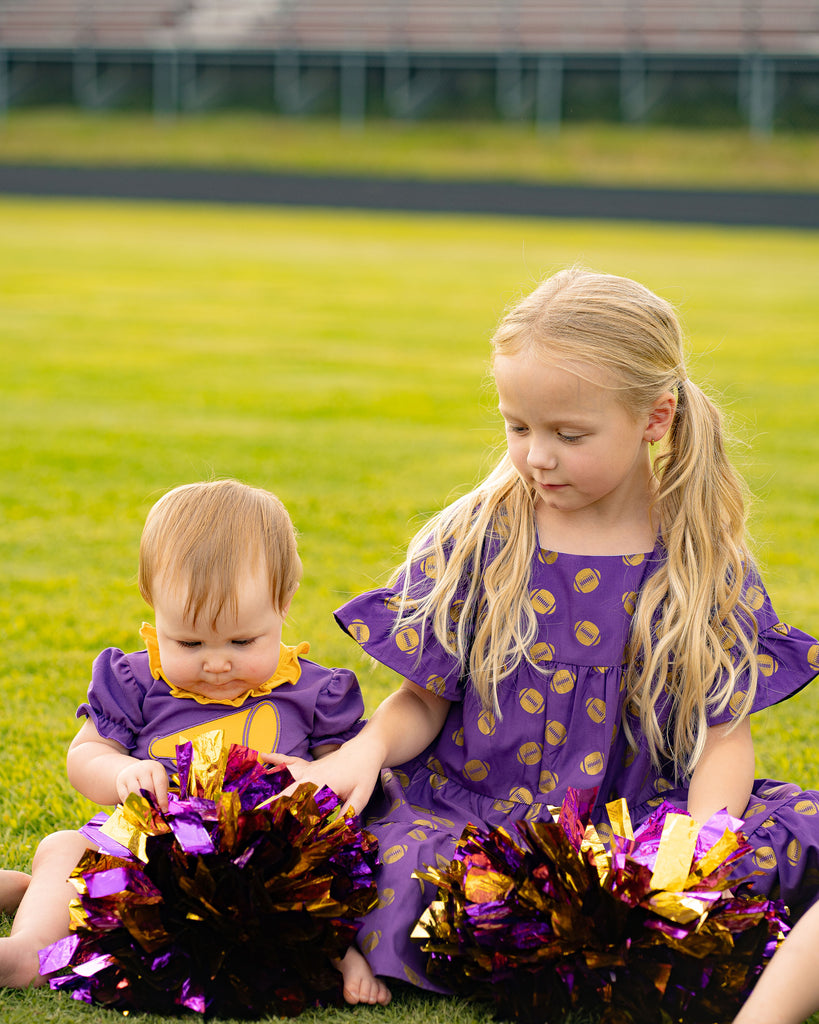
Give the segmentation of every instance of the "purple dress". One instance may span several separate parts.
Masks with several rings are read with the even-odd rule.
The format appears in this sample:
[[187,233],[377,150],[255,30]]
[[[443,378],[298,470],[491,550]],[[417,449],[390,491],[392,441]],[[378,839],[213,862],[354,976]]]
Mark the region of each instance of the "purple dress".
[[[425,958],[409,937],[416,920],[435,895],[434,887],[411,877],[416,868],[449,860],[464,825],[497,826],[518,819],[536,821],[549,816],[548,805],[559,805],[568,788],[600,788],[593,818],[606,822],[605,802],[625,795],[636,826],[663,797],[685,807],[686,790],[653,769],[645,750],[629,751],[622,728],[623,656],[637,592],[664,555],[659,547],[653,553],[628,556],[582,556],[538,550],[533,554],[530,595],[541,626],[531,653],[539,668],[525,662],[497,688],[502,721],[482,708],[467,679],[460,678],[456,660],[428,631],[422,645],[416,630],[404,629],[392,636],[396,605],[395,590],[379,588],[353,599],[335,613],[340,624],[373,658],[452,702],[443,728],[434,742],[413,761],[382,773],[382,792],[375,794],[367,824],[380,840],[379,906],[364,919],[357,940],[375,972],[437,991],[425,975]],[[750,840],[755,848],[755,868],[766,872],[754,880],[755,889],[767,893],[780,881],[785,899],[807,903],[815,897],[819,859],[819,793],[802,793],[794,786],[758,780],[746,816]],[[775,704],[801,689],[819,671],[819,646],[814,638],[779,623],[764,590],[757,580],[753,597],[759,624],[760,680],[754,711]]]

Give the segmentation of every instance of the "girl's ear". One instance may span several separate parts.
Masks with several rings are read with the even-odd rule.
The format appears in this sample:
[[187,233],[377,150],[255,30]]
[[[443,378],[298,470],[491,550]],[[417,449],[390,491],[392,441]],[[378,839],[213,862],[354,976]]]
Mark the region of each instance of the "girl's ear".
[[648,421],[644,435],[644,440],[653,443],[663,438],[671,425],[676,411],[677,403],[676,395],[669,391],[662,394],[658,397],[649,410]]

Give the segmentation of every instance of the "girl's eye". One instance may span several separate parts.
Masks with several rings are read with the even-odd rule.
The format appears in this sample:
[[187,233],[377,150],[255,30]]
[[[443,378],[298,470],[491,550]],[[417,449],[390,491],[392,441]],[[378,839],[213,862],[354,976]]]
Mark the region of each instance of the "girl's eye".
[[238,639],[231,642],[236,646],[241,647],[246,647],[252,645],[255,641],[256,638],[250,638],[248,639]]
[[187,641],[179,640],[178,643],[180,647],[187,649],[194,649],[200,646],[200,641]]
[[562,441],[570,444],[578,442],[582,439],[583,435],[569,435],[558,432],[557,437]]
[[507,424],[507,432],[514,435],[522,435],[526,433],[528,428],[524,426],[515,425]]

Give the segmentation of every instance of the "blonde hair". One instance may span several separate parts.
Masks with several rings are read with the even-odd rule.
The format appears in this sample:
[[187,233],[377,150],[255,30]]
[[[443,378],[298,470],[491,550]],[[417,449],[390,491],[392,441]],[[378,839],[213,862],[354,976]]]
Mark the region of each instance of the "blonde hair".
[[[745,536],[745,487],[727,458],[721,417],[715,405],[686,377],[681,326],[671,305],[634,280],[572,268],[547,279],[503,317],[491,341],[494,356],[526,351],[571,370],[588,365],[600,371],[625,408],[637,417],[667,391],[678,395],[675,416],[653,470],[656,484],[653,508],[666,558],[646,580],[638,597],[625,656],[626,707],[637,717],[655,763],[670,756],[678,773],[689,775],[703,751],[709,714],[720,714],[730,705],[737,724],[749,711],[757,684],[756,622],[744,594],[752,560]],[[529,653],[537,635],[537,619],[529,596],[532,556],[538,542],[534,513],[535,494],[505,455],[479,486],[435,516],[412,540],[406,562],[392,579],[402,582],[403,603],[396,630],[412,625],[423,632],[427,621],[438,640],[457,656],[462,674],[468,674],[484,706],[498,710],[497,686],[525,660],[539,668]],[[433,583],[410,584],[411,569],[422,564]],[[662,710],[667,698],[672,701],[672,714],[664,727]],[[625,714],[626,734],[635,742]],[[740,698],[736,683],[745,675]]]
[[183,485],[170,491],[157,501],[148,514],[140,542],[138,582],[143,599],[153,608],[153,591],[158,578],[170,582],[186,595],[185,615],[195,620],[207,611],[214,625],[224,609],[237,613],[237,593],[239,576],[249,568],[262,564],[269,580],[272,605],[282,615],[299,582],[302,571],[293,523],[281,501],[270,492],[227,479]]

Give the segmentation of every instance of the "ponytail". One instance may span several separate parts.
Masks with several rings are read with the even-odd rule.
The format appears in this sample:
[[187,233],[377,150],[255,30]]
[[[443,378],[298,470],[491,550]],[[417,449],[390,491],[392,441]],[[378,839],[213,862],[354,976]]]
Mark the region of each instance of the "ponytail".
[[[654,762],[669,755],[679,774],[690,774],[702,754],[709,717],[731,708],[737,724],[749,712],[757,686],[756,644],[758,627],[744,592],[752,558],[745,538],[745,486],[727,458],[721,415],[715,405],[692,381],[685,379],[679,383],[677,411],[668,434],[666,451],[655,460],[658,491],[655,507],[666,558],[658,571],[645,582],[633,620],[626,674],[627,708],[638,716]],[[672,711],[665,729],[660,725],[662,707],[670,700]],[[746,688],[740,692],[737,683],[744,674]]]

